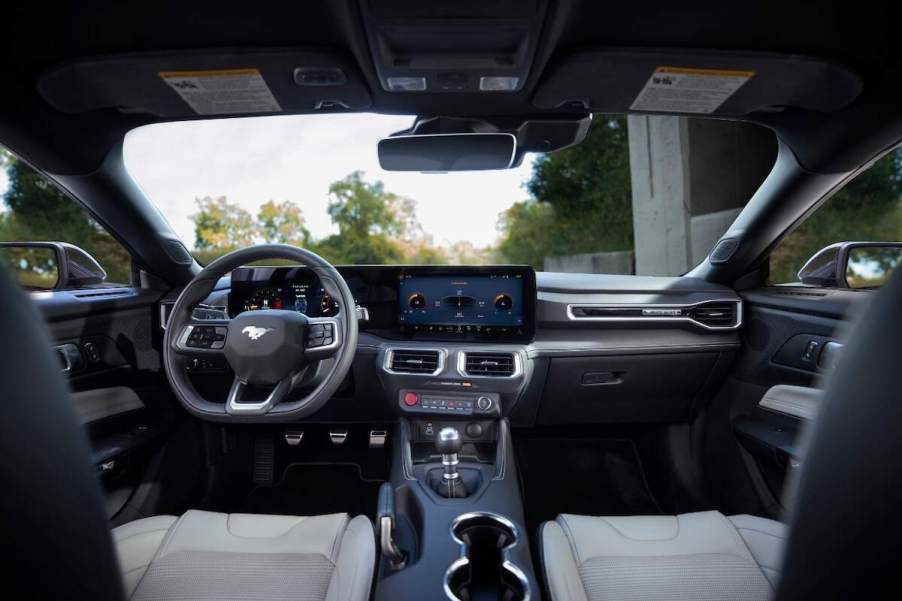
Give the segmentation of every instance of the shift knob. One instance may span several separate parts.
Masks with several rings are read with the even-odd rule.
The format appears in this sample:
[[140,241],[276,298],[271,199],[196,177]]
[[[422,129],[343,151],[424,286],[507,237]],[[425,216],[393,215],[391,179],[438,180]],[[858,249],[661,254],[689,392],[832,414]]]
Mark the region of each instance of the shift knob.
[[462,447],[463,442],[460,433],[456,428],[450,427],[445,427],[440,430],[436,437],[435,442],[436,448],[442,455],[450,455],[459,453]]

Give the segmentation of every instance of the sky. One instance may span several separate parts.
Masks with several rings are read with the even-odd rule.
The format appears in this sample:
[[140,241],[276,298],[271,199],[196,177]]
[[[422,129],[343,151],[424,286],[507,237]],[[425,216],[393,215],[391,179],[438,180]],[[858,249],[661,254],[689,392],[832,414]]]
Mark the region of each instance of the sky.
[[481,248],[496,242],[498,214],[527,196],[524,184],[531,174],[532,156],[527,156],[521,167],[511,170],[433,174],[381,171],[376,152],[378,139],[411,126],[413,117],[369,114],[340,115],[284,116],[178,122],[146,126],[132,131],[126,136],[124,151],[127,170],[189,247],[195,243],[191,215],[196,211],[195,197],[224,195],[254,215],[262,202],[292,200],[299,204],[315,239],[337,232],[326,212],[329,185],[356,170],[364,170],[367,181],[382,180],[387,191],[417,200],[417,216],[426,233],[432,235],[436,245],[466,240]]

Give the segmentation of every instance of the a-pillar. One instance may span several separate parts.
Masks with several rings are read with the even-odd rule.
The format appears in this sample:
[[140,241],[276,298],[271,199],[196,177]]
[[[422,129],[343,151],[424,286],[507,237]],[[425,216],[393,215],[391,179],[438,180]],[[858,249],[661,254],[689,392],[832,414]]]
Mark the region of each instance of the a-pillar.
[[776,143],[772,132],[754,125],[718,120],[665,116],[630,115],[628,119],[636,275],[679,275],[688,271],[702,260],[734,219],[772,167],[776,156]]

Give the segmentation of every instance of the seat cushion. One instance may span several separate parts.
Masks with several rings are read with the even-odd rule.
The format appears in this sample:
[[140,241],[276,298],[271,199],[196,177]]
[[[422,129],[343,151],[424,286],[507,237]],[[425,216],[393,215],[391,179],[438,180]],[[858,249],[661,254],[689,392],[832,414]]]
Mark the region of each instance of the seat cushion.
[[350,520],[347,513],[310,517],[213,513],[202,511],[189,511],[180,518],[161,516],[139,520],[116,528],[113,532],[127,593],[131,599],[142,600],[254,599],[320,601],[362,601],[368,599],[375,560],[374,532],[370,521],[362,515]]
[[779,575],[780,555],[785,534],[785,525],[774,521],[747,515],[727,517],[718,512],[712,511],[669,516],[594,517],[562,514],[554,521],[543,524],[541,531],[542,557],[548,587],[553,601],[578,601],[670,599],[691,600],[767,599],[772,596]]

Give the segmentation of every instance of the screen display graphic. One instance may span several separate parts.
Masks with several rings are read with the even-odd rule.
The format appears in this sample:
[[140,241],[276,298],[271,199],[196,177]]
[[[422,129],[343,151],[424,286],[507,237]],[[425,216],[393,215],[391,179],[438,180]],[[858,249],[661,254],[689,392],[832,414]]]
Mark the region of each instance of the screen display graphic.
[[512,332],[524,325],[525,317],[524,294],[524,282],[521,274],[510,274],[418,276],[402,275],[399,281],[399,322],[419,330],[455,332]]

